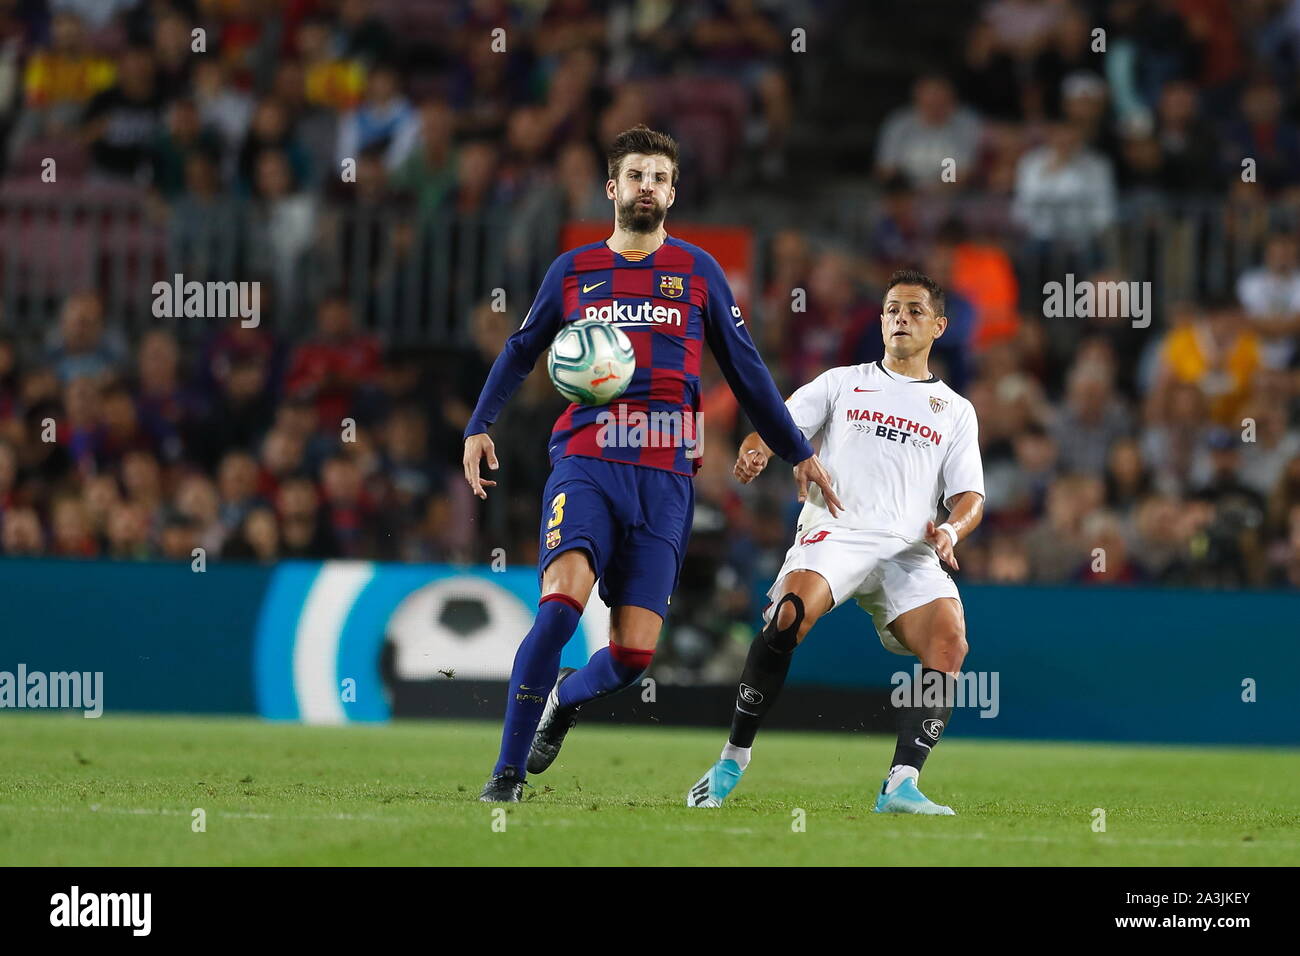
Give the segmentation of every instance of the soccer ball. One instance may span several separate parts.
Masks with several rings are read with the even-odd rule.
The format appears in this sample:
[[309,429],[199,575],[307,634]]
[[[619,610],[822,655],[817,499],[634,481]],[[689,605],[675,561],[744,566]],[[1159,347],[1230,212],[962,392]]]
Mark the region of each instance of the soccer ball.
[[619,397],[630,383],[636,367],[635,352],[630,340],[622,330],[600,319],[583,319],[567,324],[554,339],[548,355],[548,371],[552,382],[559,393],[572,402],[587,405],[604,405]]

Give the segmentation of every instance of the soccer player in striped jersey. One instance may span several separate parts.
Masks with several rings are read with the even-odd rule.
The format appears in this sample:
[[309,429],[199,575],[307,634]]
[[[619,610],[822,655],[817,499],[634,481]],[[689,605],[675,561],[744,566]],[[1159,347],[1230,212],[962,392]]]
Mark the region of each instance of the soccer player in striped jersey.
[[[716,260],[701,248],[667,235],[664,224],[679,173],[677,144],[668,136],[640,125],[617,136],[609,151],[606,193],[614,208],[614,229],[609,239],[567,251],[553,262],[523,322],[493,364],[465,433],[464,476],[480,499],[496,484],[481,475],[481,462],[496,470],[499,461],[487,429],[565,323],[588,317],[610,321],[626,333],[636,352],[636,372],[616,406],[569,406],[556,422],[548,446],[553,469],[543,493],[538,572],[542,597],[533,626],[520,645],[512,668],[500,754],[479,799],[488,802],[518,802],[526,775],[549,768],[583,704],[635,684],[650,663],[683,560],[693,515],[693,474],[699,467],[700,350],[707,343],[737,399],[774,454],[793,464],[802,499],[814,483],[833,512],[839,505],[830,477],[790,415],[745,328],[744,317]],[[576,628],[594,584],[610,609],[610,642],[579,669],[559,670],[560,653]],[[609,429],[609,415],[646,427]]]
[[[820,617],[850,599],[873,617],[878,637],[888,651],[921,659],[921,686],[897,701],[898,738],[894,756],[875,804],[876,811],[953,816],[952,809],[927,799],[916,786],[922,766],[952,716],[956,679],[967,650],[963,612],[956,585],[939,560],[957,570],[956,544],[977,527],[983,515],[984,483],[974,407],[929,371],[931,345],[946,329],[943,291],[931,278],[917,272],[901,271],[890,277],[880,314],[885,358],[869,364],[832,368],[796,391],[786,404],[805,437],[822,436],[821,452],[836,475],[844,504],[838,520],[813,489],[799,517],[796,538],[768,594],[767,624],[751,645],[735,701],[731,732],[718,762],[687,792],[688,807],[720,807],[748,765],[755,734],[783,686],[794,651]],[[770,461],[771,451],[756,432],[743,441],[734,472],[742,484],[753,480]],[[947,507],[948,519],[935,526],[937,502]]]

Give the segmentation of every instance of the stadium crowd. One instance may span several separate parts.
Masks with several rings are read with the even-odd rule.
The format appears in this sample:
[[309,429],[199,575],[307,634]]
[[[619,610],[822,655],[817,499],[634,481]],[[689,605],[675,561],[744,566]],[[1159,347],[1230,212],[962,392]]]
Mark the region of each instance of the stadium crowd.
[[[366,202],[436,218],[490,207],[509,210],[520,243],[538,242],[542,210],[564,219],[608,219],[600,149],[617,131],[644,120],[679,135],[690,174],[669,224],[693,211],[724,222],[738,169],[746,192],[780,194],[805,99],[786,51],[793,16],[833,22],[835,3],[787,12],[755,0],[400,3],[359,0],[0,0],[0,126],[7,166],[0,190],[38,178],[43,157],[57,156],[69,182],[126,184],[182,222],[236,197],[262,203],[269,242],[261,268],[284,293],[274,307],[311,316],[308,334],[273,316],[262,328],[222,322],[195,337],[161,323],[139,337],[114,326],[99,288],[59,289],[58,323],[38,337],[0,324],[0,554],[190,560],[195,546],[220,559],[346,556],[408,561],[485,561],[501,546],[518,567],[534,562],[546,432],[562,404],[540,371],[528,380],[493,431],[504,464],[497,496],[481,510],[460,479],[460,434],[490,363],[522,313],[475,309],[461,343],[424,351],[376,335],[341,282],[300,300],[294,271],[330,205]],[[914,73],[909,102],[883,113],[876,138],[867,242],[856,245],[789,221],[760,233],[763,285],[752,293],[753,335],[787,392],[830,366],[879,358],[879,289],[894,267],[920,265],[947,288],[950,328],[935,354],[935,369],[977,406],[988,488],[985,526],[961,547],[962,577],[971,581],[1300,588],[1300,217],[1300,0],[1233,4],[1225,0],[991,0],[945,20],[931,70]],[[796,508],[782,468],[743,490],[727,478],[736,439],[747,429],[715,366],[705,364],[705,452],[693,545],[681,583],[696,632],[720,633],[745,620],[788,544]],[[1134,203],[1194,202],[1222,210],[1234,247],[1227,288],[1210,288],[1194,241],[1157,276],[1134,276],[1104,240]],[[1185,277],[1147,326],[1123,317],[1048,317],[1039,293],[1046,263],[1092,281]],[[349,156],[361,163],[356,184],[340,182],[333,171]],[[481,42],[498,25],[508,30],[508,54]],[[708,88],[708,110],[677,109]],[[663,83],[674,109],[649,94],[649,82]],[[206,29],[206,53],[192,53],[195,26]]]

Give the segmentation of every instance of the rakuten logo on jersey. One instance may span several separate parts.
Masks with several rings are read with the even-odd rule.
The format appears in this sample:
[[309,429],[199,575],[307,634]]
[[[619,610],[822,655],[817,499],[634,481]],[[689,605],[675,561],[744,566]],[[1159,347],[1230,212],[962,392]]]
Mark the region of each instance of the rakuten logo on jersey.
[[682,325],[683,317],[681,310],[660,305],[655,305],[646,300],[634,304],[624,303],[615,299],[605,305],[597,306],[587,306],[584,311],[584,318],[616,323],[644,323]]

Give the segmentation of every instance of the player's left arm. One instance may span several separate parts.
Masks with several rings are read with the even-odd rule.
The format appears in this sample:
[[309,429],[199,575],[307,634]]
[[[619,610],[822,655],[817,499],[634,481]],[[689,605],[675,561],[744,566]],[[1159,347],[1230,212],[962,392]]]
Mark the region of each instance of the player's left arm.
[[941,477],[945,495],[944,503],[949,512],[949,519],[936,527],[932,520],[927,522],[926,539],[941,559],[955,570],[961,569],[954,552],[957,543],[976,529],[983,517],[985,490],[978,440],[978,426],[973,406],[963,401],[941,468]]
[[550,345],[563,322],[563,279],[569,257],[565,254],[552,263],[520,328],[508,338],[502,351],[493,363],[474,410],[464,431],[463,470],[466,479],[476,497],[487,499],[486,488],[496,486],[494,481],[484,479],[479,472],[483,458],[492,470],[499,468],[494,446],[488,431],[507,401],[531,371],[542,353]]
[[948,519],[937,527],[932,520],[927,523],[926,540],[934,548],[940,559],[956,570],[961,569],[955,554],[955,545],[971,533],[981,522],[984,509],[984,495],[978,492],[968,491],[959,493],[949,498],[950,513]]

